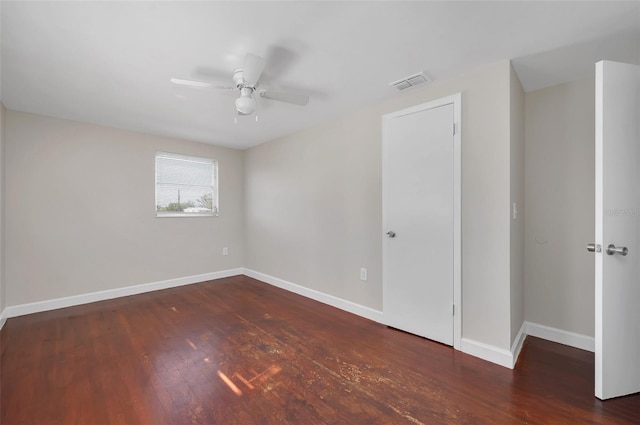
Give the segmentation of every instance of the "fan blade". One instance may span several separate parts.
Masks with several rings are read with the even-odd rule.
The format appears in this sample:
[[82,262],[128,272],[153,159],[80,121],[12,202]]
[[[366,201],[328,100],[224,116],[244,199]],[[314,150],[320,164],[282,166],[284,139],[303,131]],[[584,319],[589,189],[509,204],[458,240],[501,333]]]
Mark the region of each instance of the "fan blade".
[[171,82],[177,85],[189,86],[192,87],[207,88],[214,87],[212,83],[198,81],[192,80],[187,80],[175,78],[171,78]]
[[198,88],[212,88],[223,91],[233,91],[237,90],[237,87],[222,85],[216,85],[216,83],[209,82],[205,82],[193,80],[188,80],[173,78],[171,78],[171,82],[177,85]]
[[243,78],[246,83],[251,86],[255,86],[257,83],[263,71],[266,64],[264,59],[250,53],[246,55],[243,71]]
[[277,91],[265,90],[260,91],[260,96],[267,99],[283,102],[304,106],[308,104],[309,100],[309,96],[305,95]]

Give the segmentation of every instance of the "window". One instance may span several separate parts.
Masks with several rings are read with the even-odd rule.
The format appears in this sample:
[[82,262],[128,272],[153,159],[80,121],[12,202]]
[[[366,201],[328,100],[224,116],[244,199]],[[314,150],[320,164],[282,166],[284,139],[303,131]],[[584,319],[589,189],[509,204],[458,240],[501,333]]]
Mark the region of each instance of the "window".
[[218,216],[217,169],[217,161],[211,159],[161,152],[157,152],[156,157],[156,216],[161,217],[214,216]]

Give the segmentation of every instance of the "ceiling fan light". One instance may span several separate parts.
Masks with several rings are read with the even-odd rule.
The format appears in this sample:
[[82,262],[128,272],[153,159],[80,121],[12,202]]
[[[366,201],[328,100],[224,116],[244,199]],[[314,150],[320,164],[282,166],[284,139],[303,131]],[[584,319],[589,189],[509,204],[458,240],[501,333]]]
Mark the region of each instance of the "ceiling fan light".
[[247,115],[251,114],[255,111],[257,104],[255,99],[251,96],[241,96],[236,99],[235,103],[237,111],[243,114]]

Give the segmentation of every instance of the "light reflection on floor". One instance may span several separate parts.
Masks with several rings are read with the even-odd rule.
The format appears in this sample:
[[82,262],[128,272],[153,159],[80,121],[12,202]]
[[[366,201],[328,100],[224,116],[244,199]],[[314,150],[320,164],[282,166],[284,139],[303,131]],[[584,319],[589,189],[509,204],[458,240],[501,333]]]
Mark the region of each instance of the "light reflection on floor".
[[[270,366],[260,372],[252,368],[243,372],[237,371],[232,373],[226,374],[221,370],[217,369],[217,374],[220,379],[235,395],[239,397],[243,395],[243,391],[240,386],[246,387],[249,391],[254,390],[262,384],[282,371],[282,367],[272,363]],[[203,347],[198,347],[191,338],[185,338],[184,341],[193,351],[209,351],[210,343],[209,338],[211,333],[206,333],[194,339],[203,343]],[[209,352],[208,357],[200,357],[205,364],[220,367]],[[170,371],[181,373],[177,371],[184,369],[176,364],[176,357],[171,357],[170,361],[172,366]],[[193,356],[188,355],[185,357],[186,352],[182,351],[183,355],[178,356],[185,362],[194,361]],[[171,306],[169,309],[175,313],[181,313],[175,306]],[[245,322],[250,323],[247,319],[241,318]],[[197,357],[199,357],[196,353],[192,353]],[[171,352],[165,352],[166,355]]]
[[242,396],[242,391],[235,385],[231,379],[227,377],[224,373],[219,370],[217,372],[222,381],[238,396]]
[[194,350],[197,350],[197,346],[188,338],[186,338],[186,341],[189,346]]
[[[242,382],[249,390],[253,390],[255,387],[252,382],[257,381],[263,383],[280,372],[283,369],[277,365],[272,365],[260,373],[253,370],[250,371],[255,375],[250,379],[248,379],[238,372],[236,372],[231,376]],[[225,384],[238,396],[242,395],[242,392],[234,382],[226,375],[222,371],[218,370],[218,375]]]

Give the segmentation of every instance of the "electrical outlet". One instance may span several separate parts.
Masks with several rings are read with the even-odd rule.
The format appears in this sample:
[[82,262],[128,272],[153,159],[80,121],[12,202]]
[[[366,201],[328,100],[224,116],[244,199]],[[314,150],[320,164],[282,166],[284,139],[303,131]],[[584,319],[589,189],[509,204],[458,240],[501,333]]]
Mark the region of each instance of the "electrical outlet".
[[222,254],[223,255],[225,256],[228,255],[228,249],[227,247],[223,247]]
[[368,277],[368,272],[366,268],[361,268],[360,273],[360,279],[363,281],[367,281]]

